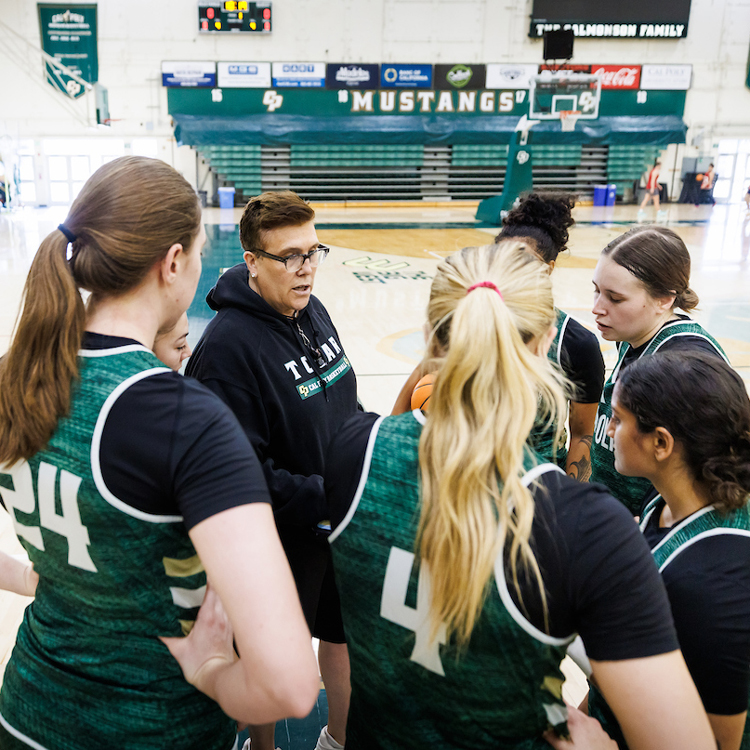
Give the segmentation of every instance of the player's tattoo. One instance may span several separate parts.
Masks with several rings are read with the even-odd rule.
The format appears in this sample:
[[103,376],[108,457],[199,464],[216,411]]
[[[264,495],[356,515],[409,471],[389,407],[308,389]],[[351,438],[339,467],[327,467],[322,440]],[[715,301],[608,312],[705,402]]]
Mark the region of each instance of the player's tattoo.
[[593,438],[593,435],[585,435],[578,440],[578,444],[583,443],[589,448],[588,455],[583,456],[577,461],[571,462],[567,475],[579,481],[584,482],[589,480],[591,476],[590,450]]

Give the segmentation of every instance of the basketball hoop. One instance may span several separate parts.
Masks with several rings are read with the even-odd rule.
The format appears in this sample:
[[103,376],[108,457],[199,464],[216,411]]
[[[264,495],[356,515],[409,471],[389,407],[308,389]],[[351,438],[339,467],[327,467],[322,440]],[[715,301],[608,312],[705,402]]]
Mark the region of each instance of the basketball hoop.
[[562,132],[571,132],[575,130],[575,125],[582,113],[581,111],[573,110],[561,110],[559,113]]

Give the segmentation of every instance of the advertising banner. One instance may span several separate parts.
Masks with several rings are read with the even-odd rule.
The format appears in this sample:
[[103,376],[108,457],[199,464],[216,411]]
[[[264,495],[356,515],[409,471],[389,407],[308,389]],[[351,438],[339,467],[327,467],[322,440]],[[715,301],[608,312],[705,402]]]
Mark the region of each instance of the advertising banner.
[[692,70],[692,65],[657,65],[650,64],[642,66],[640,88],[644,90],[688,90],[691,84]]
[[488,64],[486,67],[486,89],[529,89],[531,76],[536,75],[539,67],[537,64]]
[[380,87],[380,64],[334,64],[328,63],[326,71],[326,88],[333,89],[361,88],[368,89],[376,89]]
[[326,64],[322,62],[273,62],[272,67],[272,81],[273,87],[304,87],[321,88],[325,86],[326,72]]
[[601,85],[602,89],[616,89],[620,90],[629,89],[639,89],[640,85],[641,71],[641,66],[637,65],[624,66],[614,65],[591,65],[591,73],[601,76]]
[[434,87],[441,90],[468,89],[476,90],[485,88],[486,65],[451,64],[435,64],[434,69]]
[[[38,3],[38,9],[42,49],[85,81],[94,84],[98,79],[97,26],[97,4],[67,6],[56,4]],[[74,99],[86,93],[84,86],[69,76],[64,75],[49,63],[45,63],[46,77],[49,84]]]
[[381,86],[384,88],[432,88],[432,65],[424,64],[383,64],[381,67]]
[[162,66],[162,85],[168,87],[216,87],[216,63],[205,61],[189,61],[179,62],[163,61]]
[[267,62],[220,62],[217,64],[218,70],[218,86],[222,88],[271,88],[271,64]]

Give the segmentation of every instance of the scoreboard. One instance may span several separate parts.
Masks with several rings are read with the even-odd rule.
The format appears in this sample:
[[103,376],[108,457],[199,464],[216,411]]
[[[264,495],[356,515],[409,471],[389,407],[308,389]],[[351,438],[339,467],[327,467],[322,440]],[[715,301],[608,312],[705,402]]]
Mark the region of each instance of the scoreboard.
[[198,5],[199,17],[199,32],[204,33],[246,32],[255,33],[270,33],[272,29],[272,19],[271,0],[252,2],[248,0],[222,0],[210,2],[200,1]]

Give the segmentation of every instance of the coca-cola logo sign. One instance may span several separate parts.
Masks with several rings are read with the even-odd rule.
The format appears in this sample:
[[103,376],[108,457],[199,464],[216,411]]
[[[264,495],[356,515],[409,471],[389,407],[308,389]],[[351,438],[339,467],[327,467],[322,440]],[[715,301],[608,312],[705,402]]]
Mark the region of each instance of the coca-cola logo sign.
[[601,66],[591,65],[591,73],[601,76],[601,89],[638,89],[640,86],[641,66],[637,65],[631,66],[627,66],[605,65]]

